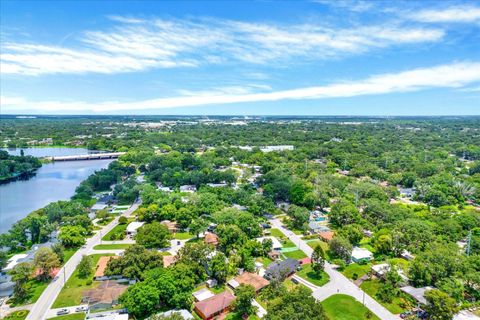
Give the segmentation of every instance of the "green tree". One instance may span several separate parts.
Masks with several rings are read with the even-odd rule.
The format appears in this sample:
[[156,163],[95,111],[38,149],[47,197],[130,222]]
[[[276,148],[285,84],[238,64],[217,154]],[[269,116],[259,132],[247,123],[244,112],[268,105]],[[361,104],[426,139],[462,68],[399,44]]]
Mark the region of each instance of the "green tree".
[[62,244],[66,247],[70,248],[74,247],[78,247],[84,244],[85,242],[85,237],[87,233],[87,232],[83,227],[77,226],[64,226],[60,228],[60,232],[58,238]]
[[439,290],[434,289],[426,292],[425,295],[427,302],[426,308],[425,308],[429,315],[429,319],[436,320],[448,320],[452,319],[454,315],[458,310],[458,308],[454,299],[450,297],[445,293]]
[[78,266],[78,274],[80,278],[86,278],[92,274],[93,268],[94,267],[93,260],[91,256],[83,255],[81,260]]
[[32,264],[28,262],[22,262],[15,266],[10,272],[11,278],[14,283],[14,298],[17,302],[21,302],[25,301],[28,296],[28,289],[27,283],[31,278],[34,268]]
[[319,244],[317,244],[314,249],[312,253],[311,259],[312,263],[312,269],[318,274],[319,274],[324,270],[325,260],[325,254],[322,248]]
[[357,209],[354,204],[349,201],[341,198],[338,202],[333,205],[329,216],[330,218],[330,222],[336,226],[340,227],[351,224],[358,223],[360,220],[360,215]]
[[145,246],[147,248],[164,248],[169,246],[169,242],[170,236],[167,226],[155,221],[151,223],[146,224],[139,228],[137,233],[135,237],[136,242],[141,245]]
[[286,319],[295,320],[324,320],[328,319],[320,302],[313,298],[310,290],[303,286],[299,286],[291,291],[288,291],[276,299],[272,300],[268,305],[267,310],[267,314],[264,319],[267,320],[282,320]]
[[207,222],[203,219],[200,218],[192,220],[192,221],[189,226],[190,233],[191,233],[195,234],[197,239],[199,238],[199,234],[205,232],[207,229],[208,225]]
[[252,301],[255,297],[255,290],[253,286],[249,285],[241,284],[235,291],[236,299],[234,303],[234,309],[239,315],[244,316],[248,316],[254,314],[256,311],[256,307],[252,305]]
[[7,266],[8,258],[7,253],[5,251],[1,251],[0,249],[0,272]]
[[159,303],[159,292],[155,286],[145,282],[139,282],[128,288],[126,292],[120,296],[119,301],[128,309],[129,313],[136,317],[142,317],[147,316],[153,313]]
[[228,266],[226,256],[221,252],[217,252],[211,259],[210,263],[209,264],[209,270],[211,274],[212,277],[215,278],[220,284],[225,283],[228,272]]
[[60,261],[58,257],[51,248],[47,247],[41,247],[36,253],[34,259],[34,265],[40,272],[39,278],[44,281],[50,278],[51,271],[55,268],[60,267]]
[[291,205],[287,211],[287,215],[291,218],[291,223],[290,221],[291,227],[292,227],[296,229],[305,230],[308,222],[310,214],[307,208],[301,207],[295,205]]
[[64,248],[62,244],[57,242],[58,243],[54,243],[51,247],[52,251],[56,254],[60,262],[63,263],[65,258]]
[[334,256],[343,259],[347,263],[350,259],[353,248],[349,241],[346,239],[340,236],[335,236],[329,243],[329,247],[330,251]]

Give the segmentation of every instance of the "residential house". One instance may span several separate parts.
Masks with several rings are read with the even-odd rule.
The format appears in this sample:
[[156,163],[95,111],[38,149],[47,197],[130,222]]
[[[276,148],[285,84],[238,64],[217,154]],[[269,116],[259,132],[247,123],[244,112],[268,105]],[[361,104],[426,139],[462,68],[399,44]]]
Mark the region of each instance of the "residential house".
[[219,241],[219,239],[217,235],[213,233],[209,232],[206,232],[205,234],[204,241],[206,244],[215,246],[216,247],[218,245]]
[[139,228],[143,226],[145,223],[146,222],[142,222],[134,221],[129,224],[126,229],[126,235],[130,237],[132,237],[136,235]]
[[212,319],[217,316],[228,311],[235,299],[235,296],[231,294],[228,290],[207,299],[199,302],[195,303],[194,308],[195,312],[204,320],[208,320]]
[[170,233],[174,233],[178,231],[178,224],[175,222],[169,220],[165,220],[160,223],[164,225],[165,225]]
[[203,289],[193,292],[192,295],[193,296],[195,301],[197,302],[205,300],[210,298],[214,296],[214,295],[211,291],[206,288],[203,288]]
[[116,259],[120,257],[116,256],[103,256],[99,258],[99,259],[96,266],[96,270],[94,276],[94,280],[99,281],[108,280],[111,278],[107,276],[105,276],[105,271],[107,267],[108,263],[111,259]]
[[166,268],[175,263],[177,259],[176,256],[169,255],[167,256],[163,256],[163,266]]
[[282,249],[282,245],[279,240],[275,237],[271,236],[267,236],[263,237],[256,238],[256,240],[261,243],[263,243],[264,240],[270,239],[272,242],[272,250],[276,251],[280,251]]
[[431,287],[425,287],[417,288],[410,286],[404,286],[406,287],[402,287],[399,289],[414,298],[419,304],[423,304],[423,305],[427,304],[427,301],[425,297],[425,293],[428,291],[434,289]]
[[185,320],[194,320],[194,317],[188,310],[182,309],[178,310],[171,310],[157,314],[160,316],[166,317],[170,317],[174,315],[174,314],[178,314]]
[[328,242],[332,240],[335,234],[333,231],[329,230],[327,231],[320,231],[318,234],[319,238],[322,240],[326,242]]
[[280,261],[275,261],[271,263],[268,267],[265,272],[265,278],[269,280],[276,279],[281,279],[287,277],[291,275],[300,267],[300,263],[296,260],[288,258],[288,259]]
[[239,275],[233,279],[230,280],[226,283],[233,289],[234,289],[238,288],[241,284],[250,285],[255,288],[254,289],[257,294],[260,290],[269,285],[269,281],[257,274],[248,272],[244,272],[240,275]]
[[363,262],[367,262],[373,259],[373,253],[368,250],[364,248],[356,247],[354,247],[352,251],[351,257],[353,262],[358,263]]

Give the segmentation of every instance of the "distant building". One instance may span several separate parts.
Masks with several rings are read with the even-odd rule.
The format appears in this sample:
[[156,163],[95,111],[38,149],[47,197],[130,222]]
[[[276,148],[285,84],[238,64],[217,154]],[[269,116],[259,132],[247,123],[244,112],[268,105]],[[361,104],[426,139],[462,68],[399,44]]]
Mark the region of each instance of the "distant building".
[[217,246],[219,242],[219,239],[217,235],[213,233],[209,232],[207,232],[206,234],[205,232],[204,242],[209,245]]
[[163,265],[165,268],[168,267],[176,262],[176,256],[173,256],[169,255],[167,256],[163,256]]
[[289,276],[295,272],[299,268],[300,264],[297,260],[291,259],[289,258],[285,260],[272,262],[268,267],[265,272],[265,278],[270,280],[275,279],[281,279]]
[[208,299],[195,303],[194,309],[198,316],[200,316],[203,320],[207,320],[212,319],[217,316],[223,313],[228,311],[235,299],[235,296],[231,294],[228,290],[227,290]]
[[368,261],[372,260],[373,256],[372,252],[364,248],[356,247],[354,247],[352,251],[351,257],[353,262],[359,263],[361,262]]
[[126,235],[132,237],[136,235],[139,228],[143,226],[145,223],[146,222],[142,222],[134,221],[129,224],[126,229]]
[[207,186],[215,188],[222,187],[226,187],[228,186],[227,183],[207,183]]
[[195,185],[184,185],[180,186],[180,192],[182,192],[193,193],[197,191],[197,189]]
[[175,222],[169,220],[165,220],[160,223],[164,225],[165,225],[170,233],[174,233],[178,231],[178,224]]
[[401,254],[401,257],[407,260],[411,260],[415,258],[414,257],[409,251],[406,250],[403,250]]

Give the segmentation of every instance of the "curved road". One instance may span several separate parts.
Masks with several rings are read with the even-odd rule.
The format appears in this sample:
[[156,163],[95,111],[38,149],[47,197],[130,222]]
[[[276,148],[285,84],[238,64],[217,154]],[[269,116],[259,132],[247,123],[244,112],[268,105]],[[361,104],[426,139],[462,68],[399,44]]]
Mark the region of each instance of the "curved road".
[[[362,303],[381,319],[384,320],[396,320],[400,318],[393,314],[371,297],[368,295],[342,274],[334,269],[330,263],[326,262],[324,270],[330,277],[330,281],[325,285],[314,290],[313,289],[312,295],[318,300],[322,301],[332,295],[339,293],[351,296],[361,303]],[[313,250],[301,237],[283,227],[282,222],[278,219],[272,219],[270,220],[272,227],[279,229],[287,237],[301,250],[309,257],[311,257]]]
[[47,313],[53,304],[64,285],[66,281],[73,273],[80,261],[83,255],[86,255],[92,252],[93,247],[101,243],[101,238],[118,224],[118,220],[120,216],[128,217],[136,210],[141,203],[141,200],[135,203],[121,215],[116,217],[114,220],[104,227],[93,236],[86,241],[86,245],[79,249],[67,262],[61,269],[58,274],[58,278],[49,284],[32,308],[26,319],[27,320],[42,320],[46,319]]

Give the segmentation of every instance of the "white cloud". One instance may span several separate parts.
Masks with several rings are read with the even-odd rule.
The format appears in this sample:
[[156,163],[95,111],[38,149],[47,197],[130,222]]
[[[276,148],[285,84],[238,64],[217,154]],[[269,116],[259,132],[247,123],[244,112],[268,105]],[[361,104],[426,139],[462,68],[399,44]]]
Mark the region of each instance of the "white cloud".
[[407,16],[411,19],[422,22],[439,23],[467,23],[480,22],[480,7],[470,6],[453,6],[451,7],[435,9],[427,9],[414,12],[411,13]]
[[153,109],[158,109],[210,105],[288,100],[296,100],[352,97],[357,96],[407,92],[435,88],[459,88],[470,85],[477,85],[480,81],[480,62],[460,62],[427,68],[415,69],[398,73],[383,74],[372,76],[363,80],[339,82],[324,86],[308,87],[304,88],[256,93],[242,92],[238,90],[220,92],[217,90],[195,94],[189,91],[188,95],[131,102],[110,101],[98,103],[50,101],[27,101],[21,98],[2,97],[1,102],[2,108],[8,112],[13,113],[17,110],[27,110],[32,108],[41,112],[62,112],[66,110],[70,112],[85,113],[91,111],[104,113]]
[[374,5],[373,1],[355,0],[315,0],[314,2],[320,3],[321,4],[330,6],[336,8],[345,9],[356,12],[364,12],[369,10],[373,8],[375,6]]
[[[325,27],[319,24],[305,24],[287,25],[256,23],[217,19],[171,20],[154,19],[144,20],[135,18],[114,16],[110,18],[116,23],[112,29],[83,32],[81,37],[71,47],[65,47],[33,43],[21,43],[2,40],[0,60],[2,74],[13,74],[36,75],[62,73],[103,73],[107,74],[140,71],[157,68],[192,67],[203,65],[242,62],[240,63],[260,64],[280,61],[289,62],[324,59],[341,56],[361,54],[375,49],[400,45],[439,41],[444,37],[444,31],[436,28],[410,27],[403,27],[399,25],[377,25],[349,28],[337,28]],[[70,37],[69,44],[74,41]]]

